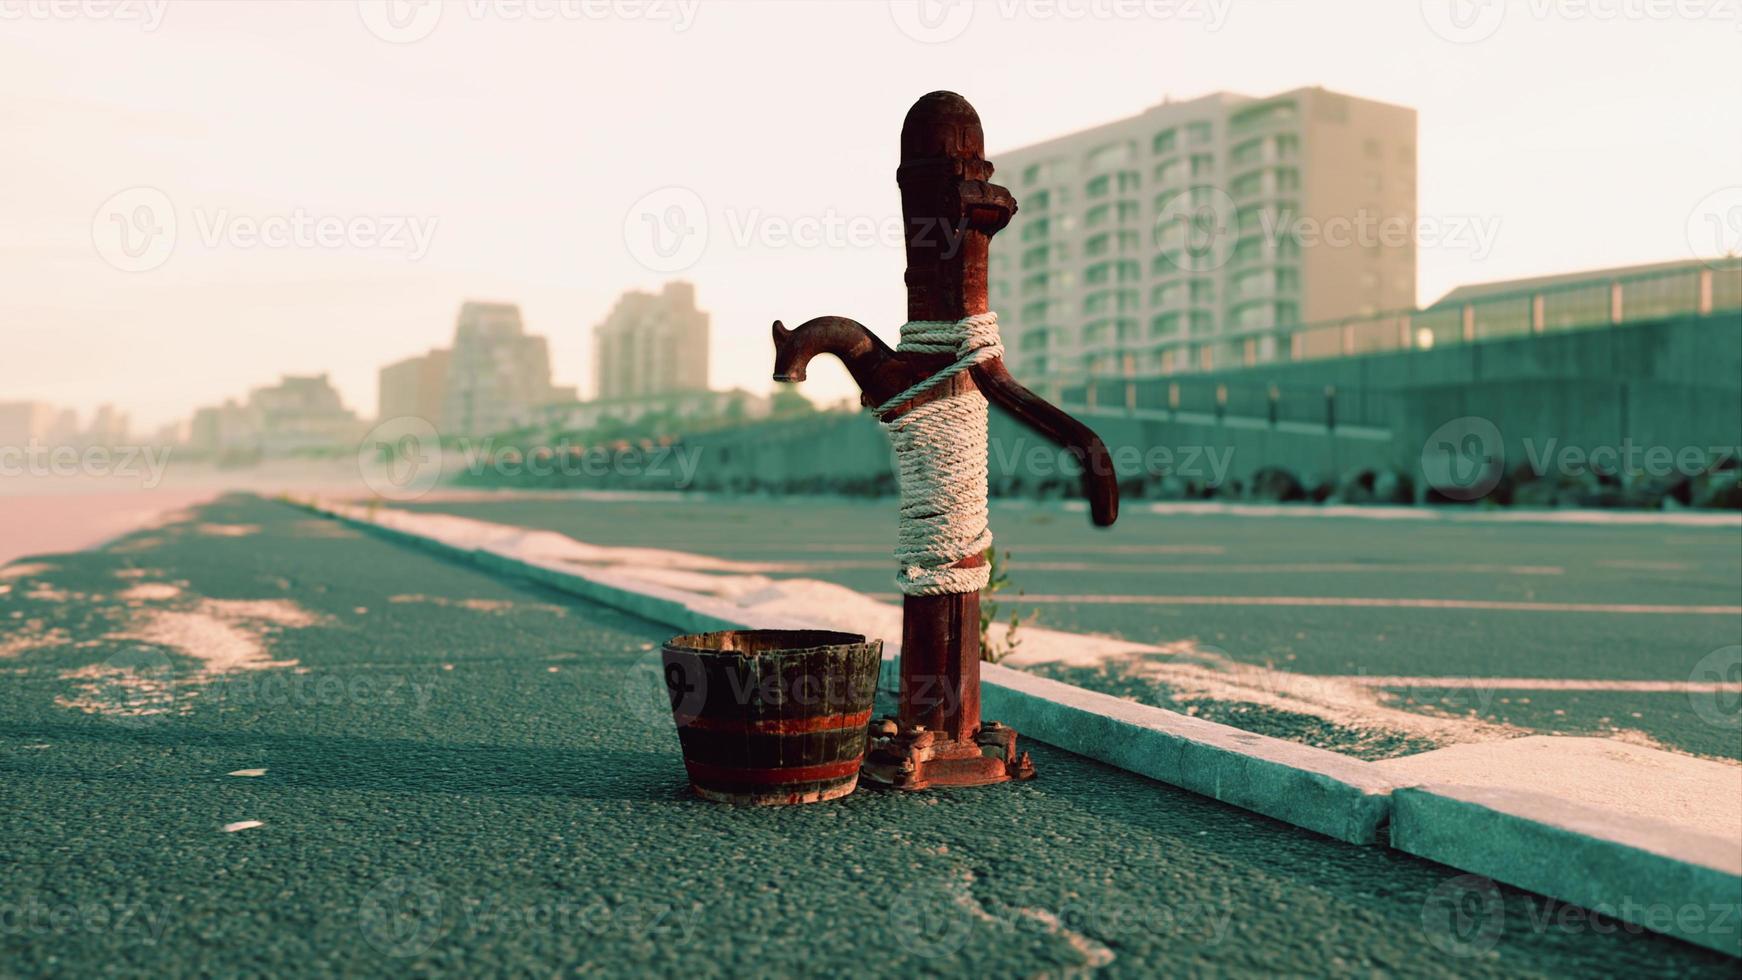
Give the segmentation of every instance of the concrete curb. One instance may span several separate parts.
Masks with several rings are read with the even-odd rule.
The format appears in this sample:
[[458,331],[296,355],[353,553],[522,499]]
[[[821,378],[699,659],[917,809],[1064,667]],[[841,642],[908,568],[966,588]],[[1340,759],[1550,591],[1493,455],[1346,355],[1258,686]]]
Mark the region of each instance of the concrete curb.
[[1391,847],[1533,892],[1556,897],[1643,928],[1663,933],[1734,956],[1742,957],[1742,854],[1731,840],[1689,833],[1684,829],[1615,815],[1544,795],[1462,786],[1427,786],[1396,789],[1392,796]]
[[[1742,956],[1736,932],[1742,913],[1742,852],[1724,838],[1689,841],[1686,831],[1575,805],[1554,797],[1453,786],[1401,786],[1372,763],[1107,695],[993,664],[981,665],[984,715],[1014,726],[1028,738],[1353,844],[1374,844],[1389,821],[1393,848],[1578,905],[1735,956]],[[750,612],[730,601],[661,586],[607,571],[527,558],[490,544],[467,548],[382,523],[360,508],[287,498],[293,505],[434,553],[526,579],[687,632],[750,628],[808,628],[812,623]],[[879,686],[893,693],[899,686],[899,646],[887,643]],[[1701,928],[1662,922],[1662,908],[1707,908]]]

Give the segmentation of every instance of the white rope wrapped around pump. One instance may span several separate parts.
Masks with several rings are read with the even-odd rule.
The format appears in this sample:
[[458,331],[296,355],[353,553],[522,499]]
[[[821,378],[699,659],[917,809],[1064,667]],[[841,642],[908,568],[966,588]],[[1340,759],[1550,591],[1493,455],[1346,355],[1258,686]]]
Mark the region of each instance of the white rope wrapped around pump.
[[[901,500],[896,555],[899,566],[896,584],[906,595],[933,595],[978,592],[988,583],[989,567],[952,568],[953,563],[986,550],[993,540],[988,526],[988,402],[975,385],[963,391],[925,403],[892,420],[881,423],[890,436],[896,453]],[[912,321],[903,325],[898,352],[957,354],[959,360],[885,402],[875,410],[878,416],[980,363],[1003,355],[995,313],[987,312],[956,321]]]

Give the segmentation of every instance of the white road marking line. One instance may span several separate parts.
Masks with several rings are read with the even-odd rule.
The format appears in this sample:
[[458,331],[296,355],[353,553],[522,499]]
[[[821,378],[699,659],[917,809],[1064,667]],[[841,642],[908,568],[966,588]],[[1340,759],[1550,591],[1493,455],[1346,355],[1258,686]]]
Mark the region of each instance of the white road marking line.
[[1244,606],[1405,608],[1581,613],[1742,616],[1742,605],[1696,605],[1692,606],[1443,599],[1291,596],[1160,596],[1138,595],[1065,595],[1027,594],[1010,600],[1016,604]]
[[1597,691],[1651,693],[1742,693],[1742,682],[1719,682],[1575,679],[1498,677],[1430,677],[1344,675],[1327,678],[1369,687],[1394,688],[1571,691]]

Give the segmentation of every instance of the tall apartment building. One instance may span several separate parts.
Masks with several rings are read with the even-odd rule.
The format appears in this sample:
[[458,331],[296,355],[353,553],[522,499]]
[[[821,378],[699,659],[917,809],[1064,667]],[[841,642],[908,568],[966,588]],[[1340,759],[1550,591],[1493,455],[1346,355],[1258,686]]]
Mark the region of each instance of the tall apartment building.
[[1016,194],[1020,212],[992,242],[992,307],[999,312],[1008,361],[1019,377],[1038,381],[1169,373],[1253,364],[1288,355],[1290,326],[1415,305],[1416,113],[1409,109],[1310,87],[1260,99],[1225,93],[1155,106],[1140,115],[995,156],[999,180]]
[[544,338],[526,335],[518,307],[514,304],[467,302],[462,305],[449,358],[446,386],[443,396],[440,429],[444,435],[484,436],[514,428],[531,421],[538,407],[574,396],[552,386],[548,347]]
[[594,328],[596,377],[595,398],[618,399],[707,389],[709,374],[709,314],[697,309],[694,285],[676,280],[665,285],[658,295],[635,290],[622,295],[605,320]]
[[378,375],[378,419],[385,420],[403,417],[421,418],[435,425],[441,417],[450,367],[450,351],[437,348],[426,354],[405,359],[380,369]]
[[0,402],[0,448],[27,447],[34,444],[64,442],[74,439],[77,433],[76,416],[70,417],[49,404],[38,402]]

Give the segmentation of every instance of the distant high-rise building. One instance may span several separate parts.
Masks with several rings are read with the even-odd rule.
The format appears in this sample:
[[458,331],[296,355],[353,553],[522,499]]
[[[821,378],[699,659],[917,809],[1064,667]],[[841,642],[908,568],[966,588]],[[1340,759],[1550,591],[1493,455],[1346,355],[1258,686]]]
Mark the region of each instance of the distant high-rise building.
[[709,378],[709,315],[697,308],[693,284],[677,281],[666,284],[658,295],[635,290],[622,295],[605,320],[594,328],[596,377],[595,398],[618,399],[707,389]]
[[24,447],[70,439],[76,434],[76,415],[70,420],[52,405],[38,402],[0,402],[0,447]]
[[1253,364],[1288,355],[1290,325],[1411,307],[1415,304],[1416,111],[1311,87],[1261,99],[1226,93],[1156,106],[1137,116],[994,156],[1000,180],[1017,196],[1020,212],[992,244],[991,303],[1000,316],[1007,359],[1019,377],[1038,379],[1130,374],[1148,375]]
[[326,449],[353,443],[364,433],[355,413],[345,408],[326,374],[306,376],[284,376],[278,385],[256,388],[250,394],[246,408],[259,433],[260,450],[269,456],[311,449]]
[[113,406],[105,404],[99,407],[94,415],[90,425],[84,434],[84,442],[96,446],[120,446],[130,442],[130,422],[128,414],[117,409]]
[[405,359],[380,369],[378,379],[378,419],[383,420],[409,416],[423,419],[434,425],[441,419],[450,368],[450,351],[443,349],[433,349],[426,354]]
[[440,427],[444,434],[467,436],[488,435],[517,427],[530,421],[536,408],[573,395],[552,387],[548,348],[544,338],[526,335],[518,307],[513,304],[466,302],[460,311],[453,345],[449,356],[446,388],[443,397]]

